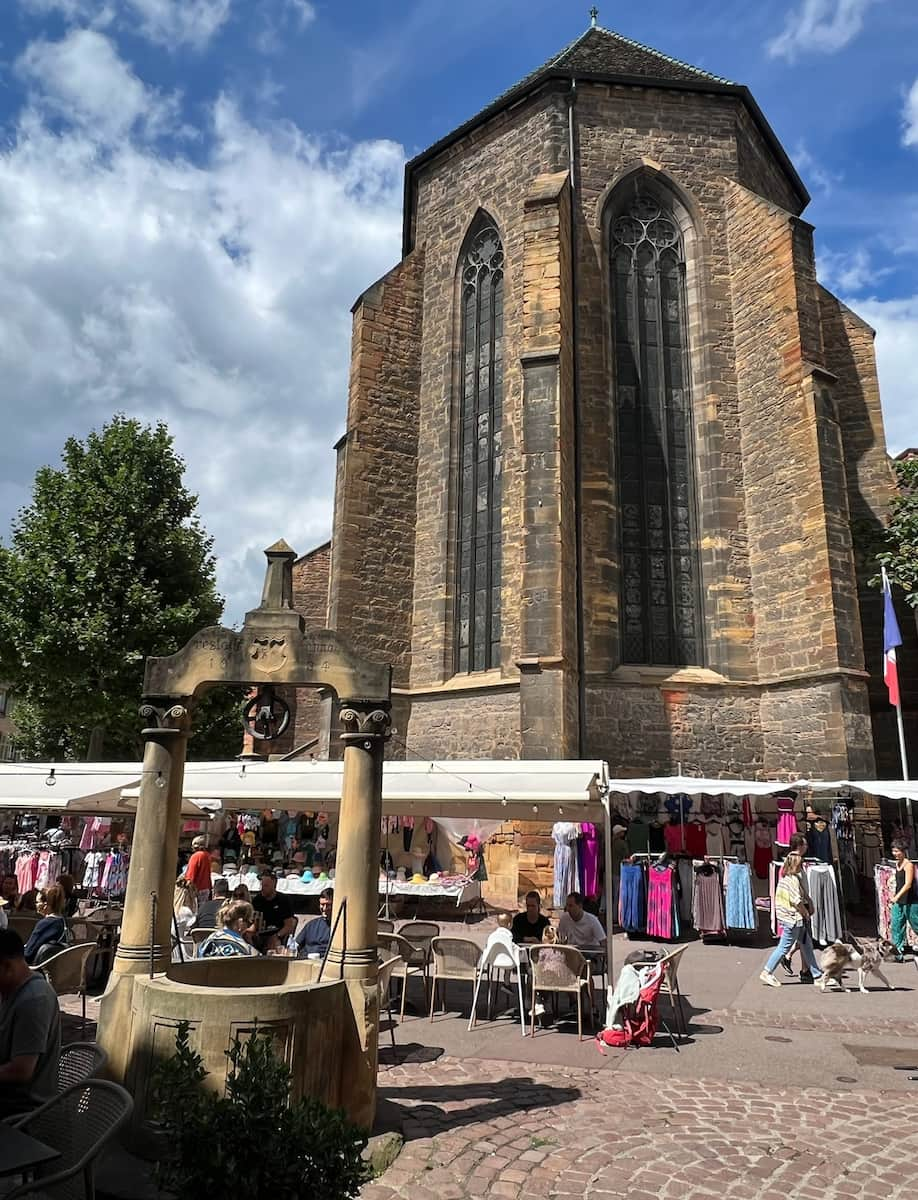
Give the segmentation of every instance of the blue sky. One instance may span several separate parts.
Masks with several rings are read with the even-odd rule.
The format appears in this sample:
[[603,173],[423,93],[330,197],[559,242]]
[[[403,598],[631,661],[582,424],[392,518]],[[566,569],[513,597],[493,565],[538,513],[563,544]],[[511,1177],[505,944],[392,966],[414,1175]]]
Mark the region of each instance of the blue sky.
[[[559,50],[587,26],[589,4],[561,0],[158,0],[0,0],[0,373],[8,436],[0,446],[0,529],[26,500],[36,467],[56,460],[66,435],[84,433],[120,410],[169,421],[218,548],[220,580],[232,621],[259,595],[263,547],[283,535],[301,552],[329,535],[334,442],[343,425],[352,300],[399,258],[402,164]],[[889,444],[894,451],[918,442],[918,3],[914,0],[659,0],[652,6],[600,5],[600,23],[724,77],[749,85],[811,190],[821,279],[875,325]]]

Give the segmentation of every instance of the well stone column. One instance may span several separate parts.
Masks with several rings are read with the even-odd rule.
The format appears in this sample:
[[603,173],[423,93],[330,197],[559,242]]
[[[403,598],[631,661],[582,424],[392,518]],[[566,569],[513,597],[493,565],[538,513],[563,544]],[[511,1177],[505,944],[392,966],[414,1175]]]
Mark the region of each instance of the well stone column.
[[343,977],[348,987],[353,1023],[343,1044],[342,1099],[352,1121],[369,1130],[375,1118],[379,1011],[377,981],[377,924],[383,755],[391,724],[388,704],[341,701],[339,716],[344,746],[342,790],[335,869],[335,919],[339,918],[325,969],[331,977]]
[[[146,704],[139,711],[150,723],[143,731],[145,749],[120,942],[109,982],[101,1002],[98,1038],[108,1054],[108,1075],[122,1082],[129,1078],[133,984],[134,977],[151,971],[164,972],[170,960],[173,893],[176,874],[185,758],[190,722],[189,710],[184,703],[166,704],[162,707]],[[151,941],[152,895],[156,895],[156,918]]]

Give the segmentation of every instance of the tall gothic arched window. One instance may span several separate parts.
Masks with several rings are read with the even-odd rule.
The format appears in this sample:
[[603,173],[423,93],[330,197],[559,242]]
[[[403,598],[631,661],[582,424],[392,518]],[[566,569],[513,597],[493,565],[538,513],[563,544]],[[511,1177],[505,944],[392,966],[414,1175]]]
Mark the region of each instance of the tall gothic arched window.
[[684,280],[684,247],[680,228],[672,213],[650,195],[640,192],[611,224],[611,258],[615,353],[619,496],[621,531],[621,593],[620,618],[623,663],[673,666],[701,664],[703,652],[700,623],[699,574],[695,532],[692,412],[687,363],[688,340]]
[[471,227],[461,258],[461,372],[459,406],[460,438],[455,656],[457,672],[485,670],[499,665],[501,632],[501,441],[503,378],[503,250],[499,233],[490,218],[480,213]]

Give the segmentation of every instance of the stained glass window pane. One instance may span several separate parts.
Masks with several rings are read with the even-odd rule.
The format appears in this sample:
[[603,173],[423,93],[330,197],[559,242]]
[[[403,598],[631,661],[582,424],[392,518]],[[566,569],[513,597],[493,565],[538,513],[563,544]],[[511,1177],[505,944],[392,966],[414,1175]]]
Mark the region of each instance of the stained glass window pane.
[[691,407],[686,369],[687,335],[683,279],[684,255],[681,234],[672,216],[650,195],[637,195],[629,210],[613,221],[611,253],[614,349],[616,368],[616,411],[621,551],[621,633],[623,662],[656,665],[698,665],[701,660],[700,605],[691,444]]
[[457,557],[457,596],[455,626],[455,659],[457,672],[486,670],[500,663],[501,539],[501,444],[503,369],[503,249],[497,229],[485,218],[479,218],[472,228],[461,264],[462,292],[459,515]]

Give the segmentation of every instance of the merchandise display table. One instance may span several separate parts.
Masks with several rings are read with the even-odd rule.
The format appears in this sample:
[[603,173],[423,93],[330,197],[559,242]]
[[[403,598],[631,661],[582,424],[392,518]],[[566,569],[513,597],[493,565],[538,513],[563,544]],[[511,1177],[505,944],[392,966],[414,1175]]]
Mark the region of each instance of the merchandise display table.
[[[481,885],[479,881],[471,880],[460,883],[446,884],[428,883],[420,884],[380,879],[378,886],[380,896],[395,896],[418,900],[425,899],[448,899],[454,901],[457,909],[465,905],[481,901]],[[278,877],[277,889],[280,893],[295,896],[317,896],[328,887],[334,888],[334,879],[304,881],[298,877]],[[241,884],[245,884],[254,893],[259,889],[258,875],[253,873],[223,875],[231,891]]]

